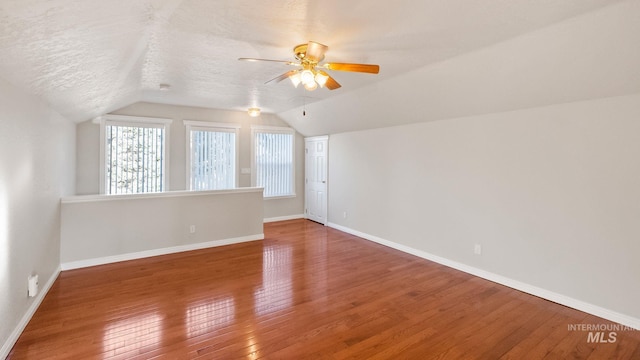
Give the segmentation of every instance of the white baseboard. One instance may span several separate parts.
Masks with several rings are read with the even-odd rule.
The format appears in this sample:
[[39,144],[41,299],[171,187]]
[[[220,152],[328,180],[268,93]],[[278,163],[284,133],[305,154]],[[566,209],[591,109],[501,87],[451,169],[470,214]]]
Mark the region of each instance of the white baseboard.
[[293,215],[283,216],[277,217],[265,218],[263,222],[266,223],[281,221],[291,220],[298,219],[302,219],[305,217],[304,214],[296,214],[298,215]]
[[365,233],[334,223],[328,223],[328,226],[336,229],[389,247],[400,251],[426,259],[470,274],[529,294],[590,314],[636,329],[640,330],[640,319],[623,314],[554,292],[506,277],[438,256]]
[[60,273],[61,270],[60,266],[52,275],[38,293],[22,318],[9,337],[0,349],[0,359],[5,359],[13,347],[40,305]]
[[264,239],[264,233],[240,237],[183,245],[137,252],[118,255],[67,262],[61,264],[61,270],[63,271],[105,264],[163,255],[187,251],[197,250],[207,248],[233,244]]

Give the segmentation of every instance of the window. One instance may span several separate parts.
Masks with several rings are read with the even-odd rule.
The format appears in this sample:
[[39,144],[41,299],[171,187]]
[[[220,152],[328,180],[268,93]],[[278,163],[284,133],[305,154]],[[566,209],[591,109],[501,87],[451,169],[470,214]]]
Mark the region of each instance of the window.
[[187,131],[187,181],[191,190],[207,190],[228,189],[237,187],[236,165],[238,152],[237,148],[238,144],[237,138],[240,125],[214,123],[199,121],[184,121]]
[[278,127],[261,127],[253,126],[252,131],[252,182],[253,186],[264,187],[264,197],[278,197],[295,196],[294,136],[294,132],[292,128]]
[[129,194],[155,192],[163,192],[166,188],[165,174],[168,162],[166,145],[169,133],[167,128],[172,120],[110,115],[101,118],[101,192],[107,194]]

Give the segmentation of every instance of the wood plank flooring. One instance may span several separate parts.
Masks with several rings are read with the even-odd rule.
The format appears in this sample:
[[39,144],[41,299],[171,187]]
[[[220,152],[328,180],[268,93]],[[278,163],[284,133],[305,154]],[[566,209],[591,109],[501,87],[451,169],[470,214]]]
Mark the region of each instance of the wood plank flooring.
[[10,359],[375,359],[640,359],[640,331],[617,331],[615,342],[588,342],[589,332],[568,329],[571,324],[613,324],[607,321],[305,220],[265,224],[265,240],[68,271],[61,274],[11,352]]

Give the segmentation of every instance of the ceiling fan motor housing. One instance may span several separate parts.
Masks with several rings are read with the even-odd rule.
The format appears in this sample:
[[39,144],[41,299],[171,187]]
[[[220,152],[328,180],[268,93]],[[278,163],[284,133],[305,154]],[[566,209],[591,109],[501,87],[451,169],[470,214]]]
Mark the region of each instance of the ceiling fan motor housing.
[[294,50],[294,55],[296,59],[302,62],[306,62],[313,63],[315,65],[324,59],[324,54],[318,59],[314,61],[307,58],[306,59],[306,55],[308,47],[308,43],[304,43],[306,44],[300,44],[294,47],[293,52]]

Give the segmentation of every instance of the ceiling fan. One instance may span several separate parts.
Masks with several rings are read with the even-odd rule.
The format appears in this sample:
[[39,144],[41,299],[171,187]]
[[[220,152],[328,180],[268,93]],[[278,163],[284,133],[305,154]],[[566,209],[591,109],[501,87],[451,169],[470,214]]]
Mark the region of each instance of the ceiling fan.
[[281,75],[266,82],[265,84],[276,82],[289,78],[296,88],[301,83],[307,91],[314,91],[318,86],[322,87],[326,87],[330,90],[338,89],[342,86],[324,70],[328,70],[358,72],[374,74],[378,74],[379,70],[379,65],[367,64],[345,63],[321,63],[324,59],[324,54],[328,50],[328,46],[312,41],[310,41],[306,44],[302,44],[295,46],[293,50],[296,61],[290,61],[250,58],[240,58],[237,60],[252,61],[259,61],[280,62],[288,65],[297,67],[297,69],[291,70]]

